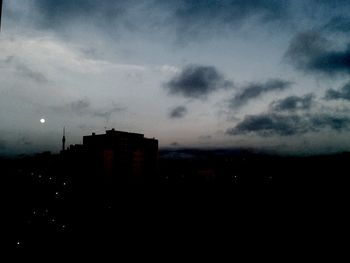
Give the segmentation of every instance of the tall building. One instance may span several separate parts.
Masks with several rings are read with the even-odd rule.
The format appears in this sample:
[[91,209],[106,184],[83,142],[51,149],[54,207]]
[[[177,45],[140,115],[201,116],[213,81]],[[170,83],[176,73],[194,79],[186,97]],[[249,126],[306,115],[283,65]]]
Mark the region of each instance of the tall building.
[[112,181],[133,182],[145,182],[153,180],[157,172],[158,152],[158,140],[154,139],[145,138],[143,134],[125,132],[113,130],[107,130],[105,134],[94,134],[83,137],[83,145],[71,146],[67,151],[78,157],[83,159],[82,163],[89,172],[102,177],[108,178]]

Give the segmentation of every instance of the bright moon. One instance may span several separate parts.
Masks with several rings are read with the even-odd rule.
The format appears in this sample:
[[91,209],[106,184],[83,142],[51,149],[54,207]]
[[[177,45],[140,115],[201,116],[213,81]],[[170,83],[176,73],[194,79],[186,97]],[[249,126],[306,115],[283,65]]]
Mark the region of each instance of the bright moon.
[[46,121],[46,120],[42,118],[41,120],[40,118],[40,121],[43,125]]

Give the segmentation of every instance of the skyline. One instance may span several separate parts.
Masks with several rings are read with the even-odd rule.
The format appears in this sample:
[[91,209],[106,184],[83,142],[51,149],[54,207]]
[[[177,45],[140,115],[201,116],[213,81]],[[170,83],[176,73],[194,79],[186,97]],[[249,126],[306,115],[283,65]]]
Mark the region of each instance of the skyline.
[[83,135],[104,132],[105,128],[141,133],[158,139],[161,147],[244,147],[275,150],[282,153],[329,153],[350,150],[350,40],[350,2],[344,0],[332,1],[312,0],[305,4],[302,0],[282,1],[269,0],[247,1],[238,0],[174,1],[98,1],[4,0],[0,41],[0,154],[16,154],[49,150],[58,152],[61,146],[62,128],[66,127],[67,145],[80,143]]

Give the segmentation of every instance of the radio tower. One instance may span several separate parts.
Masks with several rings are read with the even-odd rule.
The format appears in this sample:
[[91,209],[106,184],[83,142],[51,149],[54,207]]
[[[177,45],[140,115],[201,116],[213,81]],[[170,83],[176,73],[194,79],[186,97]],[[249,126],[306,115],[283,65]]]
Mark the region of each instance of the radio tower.
[[65,150],[65,144],[66,140],[65,135],[65,126],[63,129],[62,145],[62,152],[66,151]]

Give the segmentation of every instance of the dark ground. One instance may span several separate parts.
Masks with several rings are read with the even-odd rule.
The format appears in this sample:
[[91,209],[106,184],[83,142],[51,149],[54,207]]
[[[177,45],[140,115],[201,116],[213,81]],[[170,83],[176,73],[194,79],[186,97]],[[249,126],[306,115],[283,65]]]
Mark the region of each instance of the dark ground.
[[[350,159],[350,154],[345,153],[336,155],[305,157],[285,157],[254,153],[247,151],[210,151],[188,150],[169,151],[165,150],[160,152],[158,173],[151,176],[152,181],[141,184],[115,184],[92,177],[65,166],[60,155],[41,154],[34,157],[0,158],[1,176],[1,192],[3,196],[4,208],[2,215],[5,220],[2,236],[9,245],[16,249],[37,248],[77,247],[116,246],[121,250],[147,246],[167,246],[169,239],[180,238],[183,243],[190,242],[191,238],[204,239],[213,231],[225,234],[232,227],[243,222],[247,223],[243,211],[248,211],[252,228],[271,220],[269,216],[275,201],[273,196],[276,188],[300,186],[316,187],[320,185],[341,184],[346,178],[346,169]],[[122,242],[122,246],[116,244]]]

